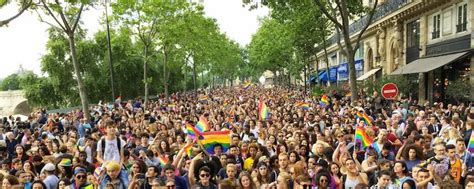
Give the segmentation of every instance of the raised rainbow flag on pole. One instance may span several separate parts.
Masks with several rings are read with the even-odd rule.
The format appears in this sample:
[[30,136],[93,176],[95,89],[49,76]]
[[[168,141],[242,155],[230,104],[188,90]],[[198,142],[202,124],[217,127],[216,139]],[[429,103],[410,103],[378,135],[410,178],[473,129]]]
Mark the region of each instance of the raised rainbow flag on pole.
[[193,153],[192,149],[193,143],[190,143],[188,144],[183,148],[185,153],[189,156],[187,157],[191,157],[192,155],[192,151]]
[[468,149],[470,152],[474,152],[474,133],[473,131],[470,137],[470,139],[468,145]]
[[372,145],[373,143],[373,139],[368,135],[363,127],[357,127],[356,130],[355,136],[356,142],[362,143],[361,144],[363,148],[366,148]]
[[309,104],[304,102],[298,102],[297,104],[296,102],[296,107],[301,108],[304,110],[309,110],[310,108]]
[[368,113],[362,112],[364,113],[360,112],[357,112],[356,115],[357,118],[359,118],[359,120],[363,120],[365,124],[371,126],[373,125],[372,120],[372,118],[371,117],[366,114]]
[[201,134],[195,127],[188,123],[186,123],[185,128],[186,132],[188,135],[189,136],[193,139],[197,139]]
[[202,133],[206,131],[209,131],[210,129],[209,123],[208,123],[207,119],[203,116],[201,116],[198,123],[195,125],[197,126],[195,126],[198,131]]
[[222,152],[226,152],[229,149],[231,140],[230,131],[228,130],[226,131],[215,131],[202,133],[202,138],[200,141],[203,146],[209,154],[214,154],[214,147],[218,144],[222,146]]
[[167,166],[165,165],[168,164],[168,160],[169,162],[168,158],[167,158],[163,156],[160,156],[158,157],[160,164],[161,167]]
[[261,120],[265,121],[265,120],[269,119],[270,115],[270,109],[268,108],[263,100],[260,100],[258,108],[259,108],[259,115],[261,119]]
[[319,102],[322,107],[325,107],[329,105],[330,104],[330,100],[328,96],[324,94],[323,94],[320,100],[320,102]]

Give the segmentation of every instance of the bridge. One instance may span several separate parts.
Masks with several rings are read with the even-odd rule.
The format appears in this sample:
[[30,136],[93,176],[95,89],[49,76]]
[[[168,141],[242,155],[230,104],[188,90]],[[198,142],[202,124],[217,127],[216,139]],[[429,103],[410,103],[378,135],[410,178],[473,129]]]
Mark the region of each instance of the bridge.
[[0,91],[0,115],[5,116],[19,114],[28,116],[32,111],[32,109],[28,103],[26,98],[24,97],[23,92],[22,90],[12,90],[8,91]]

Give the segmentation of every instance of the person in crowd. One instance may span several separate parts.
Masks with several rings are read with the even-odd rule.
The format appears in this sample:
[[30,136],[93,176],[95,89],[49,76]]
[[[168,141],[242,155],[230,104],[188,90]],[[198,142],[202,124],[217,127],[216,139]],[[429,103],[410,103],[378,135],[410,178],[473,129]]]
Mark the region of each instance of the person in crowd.
[[[430,189],[436,187],[444,188],[462,186],[467,189],[474,183],[471,171],[474,165],[470,140],[474,122],[474,110],[471,105],[439,101],[435,104],[418,102],[409,98],[386,101],[376,92],[361,91],[362,98],[353,104],[349,96],[335,90],[328,93],[329,104],[320,103],[321,96],[306,94],[301,88],[275,87],[270,90],[258,86],[244,91],[229,87],[216,88],[212,90],[197,90],[195,94],[187,92],[174,93],[169,96],[159,95],[146,103],[140,98],[111,103],[101,103],[90,107],[91,119],[87,120],[83,111],[77,109],[64,113],[48,113],[44,110],[35,111],[21,124],[28,125],[28,129],[15,128],[20,122],[13,116],[0,124],[0,172],[6,188],[25,186],[33,188],[158,188],[162,187],[187,188],[338,188],[413,188]],[[224,142],[205,143],[205,135],[193,137],[182,125],[196,126],[201,117],[205,117],[209,127],[205,132],[230,132]],[[363,147],[355,135],[362,128],[373,143]],[[262,119],[258,106],[262,100],[270,111],[268,118]],[[359,114],[366,114],[369,121],[360,119]],[[310,108],[300,107],[301,102],[306,103]],[[186,148],[189,143],[193,143],[192,149]]]

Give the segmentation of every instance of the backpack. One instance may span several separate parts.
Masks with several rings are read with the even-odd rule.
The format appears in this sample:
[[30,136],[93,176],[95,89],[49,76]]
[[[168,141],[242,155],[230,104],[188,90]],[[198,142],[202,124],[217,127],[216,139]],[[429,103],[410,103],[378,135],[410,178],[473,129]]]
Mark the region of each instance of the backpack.
[[[106,155],[105,154],[105,149],[106,145],[105,138],[104,138],[102,139],[101,140],[101,144],[102,156]],[[121,153],[121,139],[118,137],[116,137],[117,143],[117,145],[119,153]]]

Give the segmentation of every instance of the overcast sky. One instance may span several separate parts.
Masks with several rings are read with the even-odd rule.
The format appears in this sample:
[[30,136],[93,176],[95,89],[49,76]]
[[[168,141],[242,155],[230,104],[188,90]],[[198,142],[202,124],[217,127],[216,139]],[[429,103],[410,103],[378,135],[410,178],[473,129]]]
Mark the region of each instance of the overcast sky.
[[[26,70],[33,70],[36,74],[41,74],[40,67],[40,61],[41,55],[45,53],[45,45],[47,41],[47,31],[48,25],[38,21],[36,13],[26,12],[14,21],[10,23],[8,27],[0,27],[0,78],[4,78],[18,70],[21,64]],[[230,38],[236,41],[243,46],[249,43],[251,39],[251,35],[255,33],[259,25],[258,19],[268,14],[268,9],[264,8],[260,8],[249,12],[247,8],[242,7],[242,0],[204,0],[205,11],[207,16],[216,18],[221,31],[225,32]],[[104,8],[100,8],[93,10],[89,10],[83,13],[82,20],[88,32],[88,37],[103,27],[99,22],[99,17],[103,15]],[[15,14],[18,10],[16,6],[12,5],[0,9],[0,19],[3,20]]]

